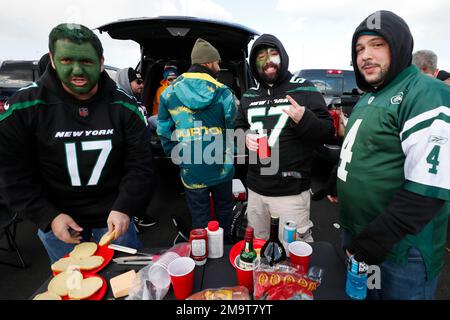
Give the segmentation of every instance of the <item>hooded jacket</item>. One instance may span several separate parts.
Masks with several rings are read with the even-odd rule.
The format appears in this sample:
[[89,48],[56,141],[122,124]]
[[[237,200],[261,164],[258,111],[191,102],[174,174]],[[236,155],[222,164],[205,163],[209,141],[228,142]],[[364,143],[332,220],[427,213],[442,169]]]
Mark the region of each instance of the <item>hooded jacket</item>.
[[[355,31],[352,46],[353,63],[359,88],[368,91],[360,99],[354,108],[348,122],[338,172],[338,192],[340,208],[340,224],[354,236],[347,249],[357,260],[372,264],[380,264],[387,259],[402,265],[408,264],[408,253],[411,248],[417,249],[423,258],[428,277],[433,278],[442,270],[445,247],[448,216],[450,209],[450,134],[450,88],[441,82],[423,74],[412,64],[413,39],[405,21],[392,12],[380,11],[365,19]],[[382,85],[376,88],[367,83],[357,68],[355,44],[360,35],[374,31],[384,38],[390,46],[390,68]],[[373,17],[378,17],[381,28],[370,30],[366,25],[371,25]]]
[[[334,132],[333,121],[327,109],[324,99],[320,93],[310,81],[294,76],[288,71],[289,65],[289,57],[282,44],[274,35],[264,34],[255,41],[252,47],[249,60],[252,74],[258,82],[258,86],[250,89],[243,95],[235,126],[238,129],[267,132],[272,155],[270,164],[261,164],[258,159],[256,164],[249,164],[247,180],[247,185],[251,190],[266,196],[279,196],[296,195],[310,188],[310,176],[313,150],[318,143],[326,142],[333,138]],[[278,77],[272,87],[264,82],[258,74],[255,61],[257,52],[262,46],[277,48],[280,54],[281,64]],[[290,105],[285,95],[289,95],[301,105],[307,107],[303,117],[297,125],[282,109],[288,109]],[[263,174],[261,169],[276,166],[276,160],[280,163],[275,173],[267,175]],[[275,150],[279,150],[279,157],[276,156]],[[251,160],[254,153],[249,156]]]
[[[367,17],[356,29],[352,38],[352,60],[357,84],[360,89],[367,92],[378,91],[385,87],[404,70],[410,66],[412,62],[413,38],[406,22],[400,17],[389,11],[379,11],[374,14]],[[389,45],[391,56],[391,63],[387,74],[384,83],[377,88],[375,88],[366,81],[359,71],[356,61],[356,42],[362,32],[375,32],[384,38]],[[380,29],[375,25],[379,23]],[[371,28],[374,24],[376,29]]]
[[[145,120],[146,125],[148,128],[148,115],[147,110],[146,108],[132,90],[130,81],[129,80],[128,72],[129,68],[125,68],[118,70],[118,71],[116,75],[116,82],[117,84],[123,91],[125,93],[132,99],[134,99],[140,111],[143,115]],[[148,135],[151,135],[151,131],[147,130]]]
[[203,188],[216,185],[231,180],[234,175],[232,137],[227,139],[227,129],[233,129],[236,108],[231,90],[226,86],[213,78],[208,69],[195,64],[190,70],[179,77],[162,93],[158,114],[158,124],[157,131],[166,154],[171,157],[174,163],[179,164],[181,178],[185,186],[190,189]]
[[139,214],[145,208],[152,188],[153,176],[151,147],[146,138],[146,129],[143,117],[133,100],[126,94],[103,71],[98,84],[98,92],[89,100],[79,101],[64,90],[53,68],[49,65],[43,76],[38,82],[20,90],[9,99],[7,110],[0,115],[0,192],[7,201],[11,210],[24,215],[38,226],[41,230],[46,231],[55,217],[61,213],[69,214],[81,227],[88,228],[107,227],[106,221],[112,209],[131,215]]

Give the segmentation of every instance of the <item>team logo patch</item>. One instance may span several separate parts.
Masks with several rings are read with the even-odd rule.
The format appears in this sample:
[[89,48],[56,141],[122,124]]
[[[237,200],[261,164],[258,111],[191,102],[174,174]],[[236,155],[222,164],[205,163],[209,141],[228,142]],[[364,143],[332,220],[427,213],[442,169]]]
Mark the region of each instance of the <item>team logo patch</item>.
[[402,102],[403,98],[403,92],[400,92],[399,94],[392,97],[391,100],[391,104],[400,104]]
[[446,144],[448,142],[448,138],[440,136],[433,136],[435,135],[431,136],[430,135],[429,142],[437,144],[442,145]]
[[369,106],[374,100],[376,98],[373,96],[371,96],[368,101]]
[[10,107],[8,103],[5,103],[3,107],[4,111],[7,111],[9,108]]
[[79,115],[82,117],[87,117],[89,114],[88,108],[82,107],[80,107],[79,110]]

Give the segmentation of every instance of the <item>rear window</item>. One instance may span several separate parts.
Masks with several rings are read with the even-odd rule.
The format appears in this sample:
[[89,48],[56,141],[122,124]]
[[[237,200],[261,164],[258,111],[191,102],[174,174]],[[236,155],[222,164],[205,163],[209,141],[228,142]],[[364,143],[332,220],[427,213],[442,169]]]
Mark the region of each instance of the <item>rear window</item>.
[[327,76],[326,70],[303,70],[299,72],[299,76],[308,80],[312,82],[320,92],[326,95],[339,95],[342,93],[343,83],[343,76]]
[[0,86],[3,87],[20,88],[28,85],[34,81],[34,69],[31,63],[3,63],[0,68]]
[[353,94],[351,93],[355,90],[358,91],[358,90],[355,77],[354,72],[350,71],[344,71],[344,94]]

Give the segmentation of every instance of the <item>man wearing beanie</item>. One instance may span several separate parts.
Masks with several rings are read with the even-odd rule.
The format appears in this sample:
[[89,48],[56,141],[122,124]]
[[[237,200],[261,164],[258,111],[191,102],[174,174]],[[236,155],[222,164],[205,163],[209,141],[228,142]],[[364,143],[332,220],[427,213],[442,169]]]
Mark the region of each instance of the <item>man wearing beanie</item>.
[[219,65],[220,59],[219,52],[209,42],[198,38],[192,49],[191,58],[192,65],[190,69],[175,80],[162,94],[158,114],[158,125],[157,132],[161,140],[165,153],[171,157],[174,163],[179,164],[181,179],[184,185],[187,205],[192,217],[192,228],[206,228],[210,218],[210,194],[212,195],[216,217],[224,231],[225,242],[229,242],[232,210],[232,181],[234,174],[232,139],[227,138],[227,128],[232,130],[236,109],[232,93],[229,88],[215,80],[220,69]]
[[[157,89],[154,100],[153,105],[152,114],[152,118],[154,117],[156,121],[158,111],[160,101],[160,97],[163,91],[169,86],[171,82],[175,80],[179,75],[177,67],[169,64],[167,64],[164,68],[163,74],[163,78],[160,82],[161,86]],[[154,128],[156,129],[156,125]]]
[[115,244],[136,247],[142,247],[130,218],[145,209],[152,189],[153,177],[151,146],[147,138],[145,121],[133,98],[123,92],[104,70],[103,48],[97,36],[85,26],[74,24],[60,24],[51,31],[49,37],[49,54],[51,62],[38,82],[18,91],[9,99],[7,108],[0,116],[0,195],[7,200],[12,212],[18,212],[37,225],[39,238],[43,243],[52,263],[70,253],[77,243],[93,240],[97,243],[105,233],[115,231]]
[[448,218],[450,209],[450,87],[420,72],[412,62],[413,39],[406,21],[390,11],[379,11],[365,19],[356,29],[352,42],[352,58],[357,84],[365,93],[354,108],[348,122],[337,174],[337,182],[340,211],[340,224],[343,229],[343,245],[348,256],[353,256],[356,261],[379,266],[381,271],[381,287],[368,291],[368,298],[379,299],[434,299],[439,275],[443,268]]
[[[254,42],[250,54],[249,62],[252,73],[259,84],[256,88],[250,88],[243,96],[235,126],[249,131],[246,137],[246,145],[250,152],[250,159],[259,149],[258,139],[263,133],[268,135],[268,145],[271,149],[270,164],[259,161],[248,164],[247,185],[249,189],[248,208],[248,222],[254,229],[256,238],[269,239],[271,216],[280,217],[280,227],[288,221],[295,221],[298,227],[299,239],[308,242],[313,242],[312,230],[313,224],[310,218],[310,203],[311,173],[313,149],[320,143],[324,143],[333,137],[334,133],[333,121],[327,109],[323,97],[311,82],[293,75],[289,70],[289,57],[281,41],[273,35],[263,34]],[[269,166],[278,167],[272,174],[263,173]],[[279,227],[279,238],[283,239],[283,228]]]

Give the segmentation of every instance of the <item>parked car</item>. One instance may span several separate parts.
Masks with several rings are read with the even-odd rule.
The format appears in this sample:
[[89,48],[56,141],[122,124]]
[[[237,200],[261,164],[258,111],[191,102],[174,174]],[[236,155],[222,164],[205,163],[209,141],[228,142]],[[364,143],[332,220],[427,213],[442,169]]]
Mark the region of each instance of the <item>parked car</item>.
[[[234,93],[238,100],[246,90],[255,85],[246,59],[248,55],[248,44],[259,32],[238,24],[191,17],[171,16],[164,16],[154,18],[140,18],[119,20],[99,27],[98,29],[101,33],[106,32],[114,39],[123,40],[132,40],[138,43],[141,49],[141,59],[137,66],[144,79],[144,87],[142,99],[150,114],[155,95],[163,75],[164,66],[168,63],[177,66],[180,73],[186,72],[191,64],[190,56],[192,48],[197,38],[202,38],[208,41],[217,48],[221,56],[221,69],[217,81],[226,84]],[[165,157],[155,133],[153,143],[155,157]]]
[[341,106],[344,112],[348,117],[351,113],[353,107],[359,99],[362,93],[357,86],[354,71],[333,69],[304,69],[297,72],[297,75],[302,78],[309,80],[315,84],[315,85],[323,95],[327,106]]
[[38,60],[6,60],[1,62],[0,63],[0,112],[3,112],[4,105],[9,97],[13,94],[19,89],[30,84],[38,79],[39,76],[38,71]]

